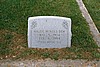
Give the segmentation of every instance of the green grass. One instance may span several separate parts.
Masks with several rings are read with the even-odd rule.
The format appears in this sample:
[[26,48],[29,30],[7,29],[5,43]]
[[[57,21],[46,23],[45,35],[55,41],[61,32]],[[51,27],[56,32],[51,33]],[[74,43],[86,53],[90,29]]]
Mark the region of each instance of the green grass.
[[[81,59],[79,58],[88,59],[99,59],[100,57],[100,55],[98,49],[99,49],[96,44],[94,40],[92,38],[91,34],[89,30],[89,27],[85,20],[82,16],[78,6],[75,0],[23,0],[0,0],[0,19],[1,17],[0,22],[0,58],[3,59],[9,58],[14,59],[12,58],[21,59],[39,59],[43,58],[41,59],[49,58],[57,60],[58,59]],[[27,28],[28,20],[27,22],[28,17],[35,16],[53,16],[51,15],[55,16],[59,16],[68,17],[72,19],[72,35],[73,33],[72,40],[72,46],[71,48],[53,49],[37,49],[39,48],[33,49],[29,49],[27,46]]]
[[99,31],[100,33],[100,0],[83,0],[83,1],[86,6],[86,7],[88,10],[93,20]]

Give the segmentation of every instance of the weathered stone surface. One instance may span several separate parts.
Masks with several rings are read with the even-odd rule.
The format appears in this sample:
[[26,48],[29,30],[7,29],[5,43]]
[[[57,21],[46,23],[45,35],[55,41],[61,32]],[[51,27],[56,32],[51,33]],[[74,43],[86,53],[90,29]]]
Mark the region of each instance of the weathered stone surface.
[[40,16],[36,17],[29,17],[28,22],[28,47],[31,48],[60,48],[71,47],[71,35],[72,37],[71,30],[71,19],[69,18],[62,17],[48,16]]

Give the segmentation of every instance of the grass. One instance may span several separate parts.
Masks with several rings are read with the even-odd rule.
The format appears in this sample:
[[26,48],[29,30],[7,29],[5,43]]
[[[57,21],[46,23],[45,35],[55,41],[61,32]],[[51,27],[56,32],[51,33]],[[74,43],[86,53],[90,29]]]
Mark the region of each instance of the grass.
[[95,23],[95,24],[97,27],[100,33],[100,0],[83,0],[83,1],[87,8],[92,18]]
[[[0,59],[8,59],[6,58],[15,59],[42,59],[49,58],[57,60],[58,59],[100,59],[100,50],[97,46],[95,42],[92,38],[91,34],[89,30],[89,27],[85,20],[82,16],[78,6],[75,0],[41,0],[16,0],[0,0],[0,8],[1,6],[0,15],[0,50]],[[33,49],[29,49],[27,45],[27,28],[28,20],[27,22],[28,17],[33,16],[53,16],[51,15],[55,16],[59,16],[68,17],[72,19],[72,35],[73,33],[72,40],[72,46],[71,48],[53,49],[39,49],[37,48]]]

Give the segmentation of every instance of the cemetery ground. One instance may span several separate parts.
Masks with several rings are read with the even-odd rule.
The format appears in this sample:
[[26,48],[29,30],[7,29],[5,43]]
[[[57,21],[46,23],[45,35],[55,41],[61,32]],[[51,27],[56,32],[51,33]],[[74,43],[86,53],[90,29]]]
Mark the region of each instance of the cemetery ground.
[[89,12],[93,20],[99,31],[100,33],[100,0],[83,0],[83,1]]
[[[75,0],[40,0],[16,0],[1,0],[0,2],[1,4],[0,9],[1,7],[0,14],[1,14],[0,19],[1,17],[0,24],[0,59],[35,59],[42,59],[49,58],[57,60],[60,59],[90,59],[88,60],[98,59],[96,60],[100,59],[100,49],[97,45],[93,38],[89,29],[89,27],[85,19],[83,18],[78,6],[78,5]],[[32,49],[28,48],[27,39],[27,30],[28,20],[27,22],[28,17],[29,17],[33,16],[60,16],[67,17],[71,18],[72,22],[72,47],[70,48],[66,48],[48,49],[42,49],[36,48]],[[93,17],[95,18],[94,20],[99,22],[99,21],[98,17]],[[95,16],[93,13],[91,13],[92,17]],[[100,23],[97,24],[100,25]],[[98,20],[95,20],[96,19]]]

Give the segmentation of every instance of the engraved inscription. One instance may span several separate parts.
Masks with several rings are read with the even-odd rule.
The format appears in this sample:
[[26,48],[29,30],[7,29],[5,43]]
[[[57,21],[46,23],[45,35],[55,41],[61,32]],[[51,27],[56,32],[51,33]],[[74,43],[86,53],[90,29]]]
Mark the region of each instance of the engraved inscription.
[[66,31],[64,30],[33,30],[33,34],[37,43],[61,43],[59,44],[63,43],[61,41],[62,39],[66,33]]

